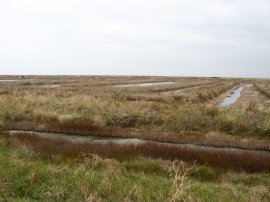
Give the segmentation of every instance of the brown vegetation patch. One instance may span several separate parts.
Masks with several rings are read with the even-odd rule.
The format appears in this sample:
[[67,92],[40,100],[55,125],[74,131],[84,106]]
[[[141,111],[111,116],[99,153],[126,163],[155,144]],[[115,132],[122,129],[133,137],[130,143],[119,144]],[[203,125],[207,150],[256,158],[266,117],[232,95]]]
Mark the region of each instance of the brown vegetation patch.
[[112,142],[103,144],[101,143],[72,142],[63,138],[57,138],[43,137],[27,134],[13,135],[11,136],[2,132],[1,137],[5,139],[7,144],[16,147],[26,147],[46,157],[48,157],[59,154],[68,158],[73,157],[77,157],[82,154],[97,154],[105,157],[114,158],[126,159],[138,156],[144,156],[154,158],[159,158],[173,160],[177,159],[189,162],[193,162],[195,161],[199,164],[207,165],[223,169],[231,169],[239,171],[243,170],[251,172],[270,172],[270,154],[264,153],[254,153],[246,151],[216,151],[204,149],[188,148],[184,148],[173,145],[161,144],[152,142],[148,142],[136,145],[131,144],[127,145],[122,145]]

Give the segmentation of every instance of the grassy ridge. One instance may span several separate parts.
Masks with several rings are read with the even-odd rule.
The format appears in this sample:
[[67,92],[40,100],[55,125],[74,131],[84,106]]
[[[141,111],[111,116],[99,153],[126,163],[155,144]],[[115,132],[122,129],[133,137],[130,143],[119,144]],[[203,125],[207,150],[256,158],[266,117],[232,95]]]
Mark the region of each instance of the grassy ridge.
[[268,83],[268,85],[264,83],[264,85],[261,85],[257,83],[254,83],[254,85],[258,91],[265,95],[266,97],[270,98],[270,87]]

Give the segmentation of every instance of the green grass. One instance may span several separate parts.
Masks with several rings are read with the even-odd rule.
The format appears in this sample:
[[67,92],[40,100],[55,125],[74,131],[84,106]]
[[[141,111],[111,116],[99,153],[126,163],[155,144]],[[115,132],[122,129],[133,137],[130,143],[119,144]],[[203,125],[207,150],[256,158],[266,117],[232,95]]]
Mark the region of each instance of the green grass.
[[[12,201],[84,201],[91,198],[97,201],[170,201],[175,190],[172,183],[175,178],[175,172],[168,172],[172,167],[172,162],[168,161],[146,159],[140,157],[126,161],[122,161],[111,159],[102,159],[99,157],[90,155],[79,158],[63,159],[61,155],[57,155],[50,159],[42,157],[27,150],[12,149],[0,143],[0,191],[2,196],[1,200]],[[214,201],[270,201],[270,174],[251,174],[219,171],[208,167],[186,165],[180,169],[191,169],[183,183],[192,185],[190,189],[185,189],[185,193],[177,201],[185,200]]]

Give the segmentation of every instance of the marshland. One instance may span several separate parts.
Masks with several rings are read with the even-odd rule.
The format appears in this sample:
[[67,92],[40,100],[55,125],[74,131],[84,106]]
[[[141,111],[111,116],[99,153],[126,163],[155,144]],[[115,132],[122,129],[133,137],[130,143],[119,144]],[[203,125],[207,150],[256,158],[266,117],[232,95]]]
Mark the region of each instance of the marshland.
[[270,79],[252,79],[205,77],[120,76],[0,76],[0,199],[4,201],[171,201],[270,201]]

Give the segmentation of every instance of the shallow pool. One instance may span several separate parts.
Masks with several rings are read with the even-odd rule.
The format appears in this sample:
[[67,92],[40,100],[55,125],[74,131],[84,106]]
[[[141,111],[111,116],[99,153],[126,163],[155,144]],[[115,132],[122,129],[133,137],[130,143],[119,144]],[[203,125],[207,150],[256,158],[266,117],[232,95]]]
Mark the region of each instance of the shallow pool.
[[220,104],[221,107],[225,107],[230,105],[234,103],[239,99],[241,95],[241,91],[242,91],[244,87],[242,86],[238,88],[237,89],[232,91],[230,95],[223,100]]

